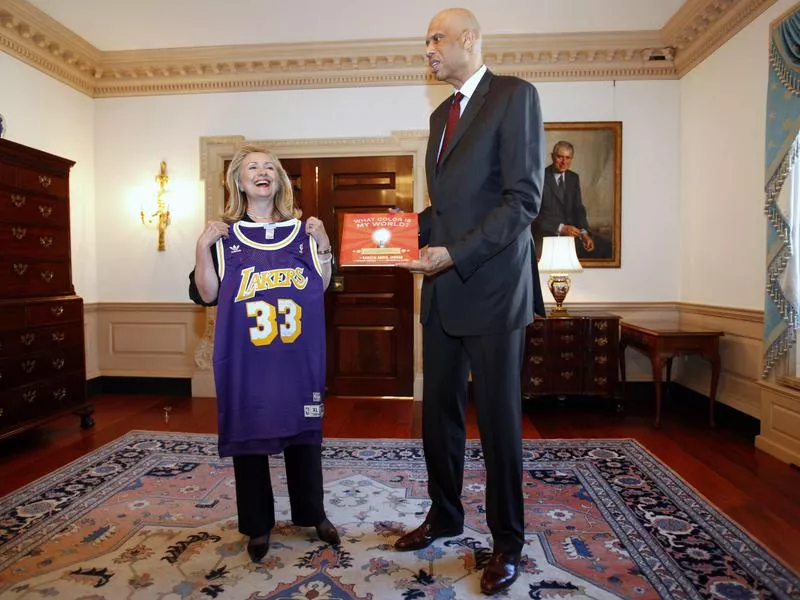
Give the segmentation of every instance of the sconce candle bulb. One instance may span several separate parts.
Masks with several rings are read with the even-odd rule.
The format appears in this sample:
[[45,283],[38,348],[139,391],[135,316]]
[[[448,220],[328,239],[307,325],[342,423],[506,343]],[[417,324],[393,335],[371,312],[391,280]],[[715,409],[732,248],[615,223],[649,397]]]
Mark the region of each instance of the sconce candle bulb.
[[146,214],[144,209],[141,210],[141,219],[143,224],[148,225],[156,224],[158,229],[158,251],[165,251],[165,231],[170,222],[170,216],[169,207],[164,198],[169,178],[167,174],[167,166],[165,161],[161,161],[160,166],[160,172],[154,177],[157,184],[155,213],[150,214]]

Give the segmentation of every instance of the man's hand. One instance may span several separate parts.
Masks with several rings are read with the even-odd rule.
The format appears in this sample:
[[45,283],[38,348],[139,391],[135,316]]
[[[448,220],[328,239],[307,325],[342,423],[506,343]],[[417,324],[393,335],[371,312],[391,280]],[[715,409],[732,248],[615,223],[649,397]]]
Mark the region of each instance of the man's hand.
[[583,245],[584,249],[589,252],[593,251],[595,246],[593,241],[591,237],[588,233],[582,233],[580,237]]
[[444,247],[429,247],[421,249],[419,260],[413,261],[399,265],[415,273],[421,273],[427,276],[432,276],[449,268],[454,264],[449,254],[448,250]]

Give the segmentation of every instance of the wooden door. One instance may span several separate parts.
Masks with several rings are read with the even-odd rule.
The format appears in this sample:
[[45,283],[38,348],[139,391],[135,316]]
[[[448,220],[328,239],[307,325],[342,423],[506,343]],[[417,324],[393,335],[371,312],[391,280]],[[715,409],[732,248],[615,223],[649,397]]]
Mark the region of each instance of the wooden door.
[[[396,268],[358,267],[338,267],[334,268],[334,278],[326,296],[327,350],[327,380],[328,394],[341,396],[392,397],[413,397],[413,278],[407,270]],[[305,217],[313,215],[324,221],[337,257],[340,243],[342,215],[348,212],[387,212],[390,207],[398,207],[405,211],[413,210],[413,158],[408,156],[308,159],[281,159],[295,186],[296,199]]]

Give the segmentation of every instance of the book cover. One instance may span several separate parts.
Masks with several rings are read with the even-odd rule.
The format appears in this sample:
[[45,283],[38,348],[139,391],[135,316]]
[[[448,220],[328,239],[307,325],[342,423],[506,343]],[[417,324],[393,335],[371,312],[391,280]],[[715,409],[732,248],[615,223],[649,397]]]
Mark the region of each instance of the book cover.
[[343,216],[339,263],[343,266],[393,266],[419,258],[418,239],[418,222],[416,213],[345,213]]

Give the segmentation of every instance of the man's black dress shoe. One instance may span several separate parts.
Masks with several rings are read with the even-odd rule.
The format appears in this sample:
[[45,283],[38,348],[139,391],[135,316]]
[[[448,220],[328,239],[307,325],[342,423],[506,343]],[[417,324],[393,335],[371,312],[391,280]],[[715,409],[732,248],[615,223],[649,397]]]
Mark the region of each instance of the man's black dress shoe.
[[395,549],[401,551],[409,551],[423,549],[430,545],[434,540],[444,537],[452,537],[463,533],[463,527],[459,528],[443,529],[436,528],[426,521],[422,525],[410,532],[400,537],[394,544]]
[[482,593],[490,595],[509,588],[517,578],[519,574],[520,554],[494,553],[483,571],[480,584]]
[[250,538],[247,545],[247,552],[252,562],[259,563],[267,553],[269,548],[269,541],[270,535],[263,536],[254,538]]
[[340,538],[336,527],[326,518],[319,524],[316,527],[317,534],[319,539],[333,546],[338,546],[340,543]]

